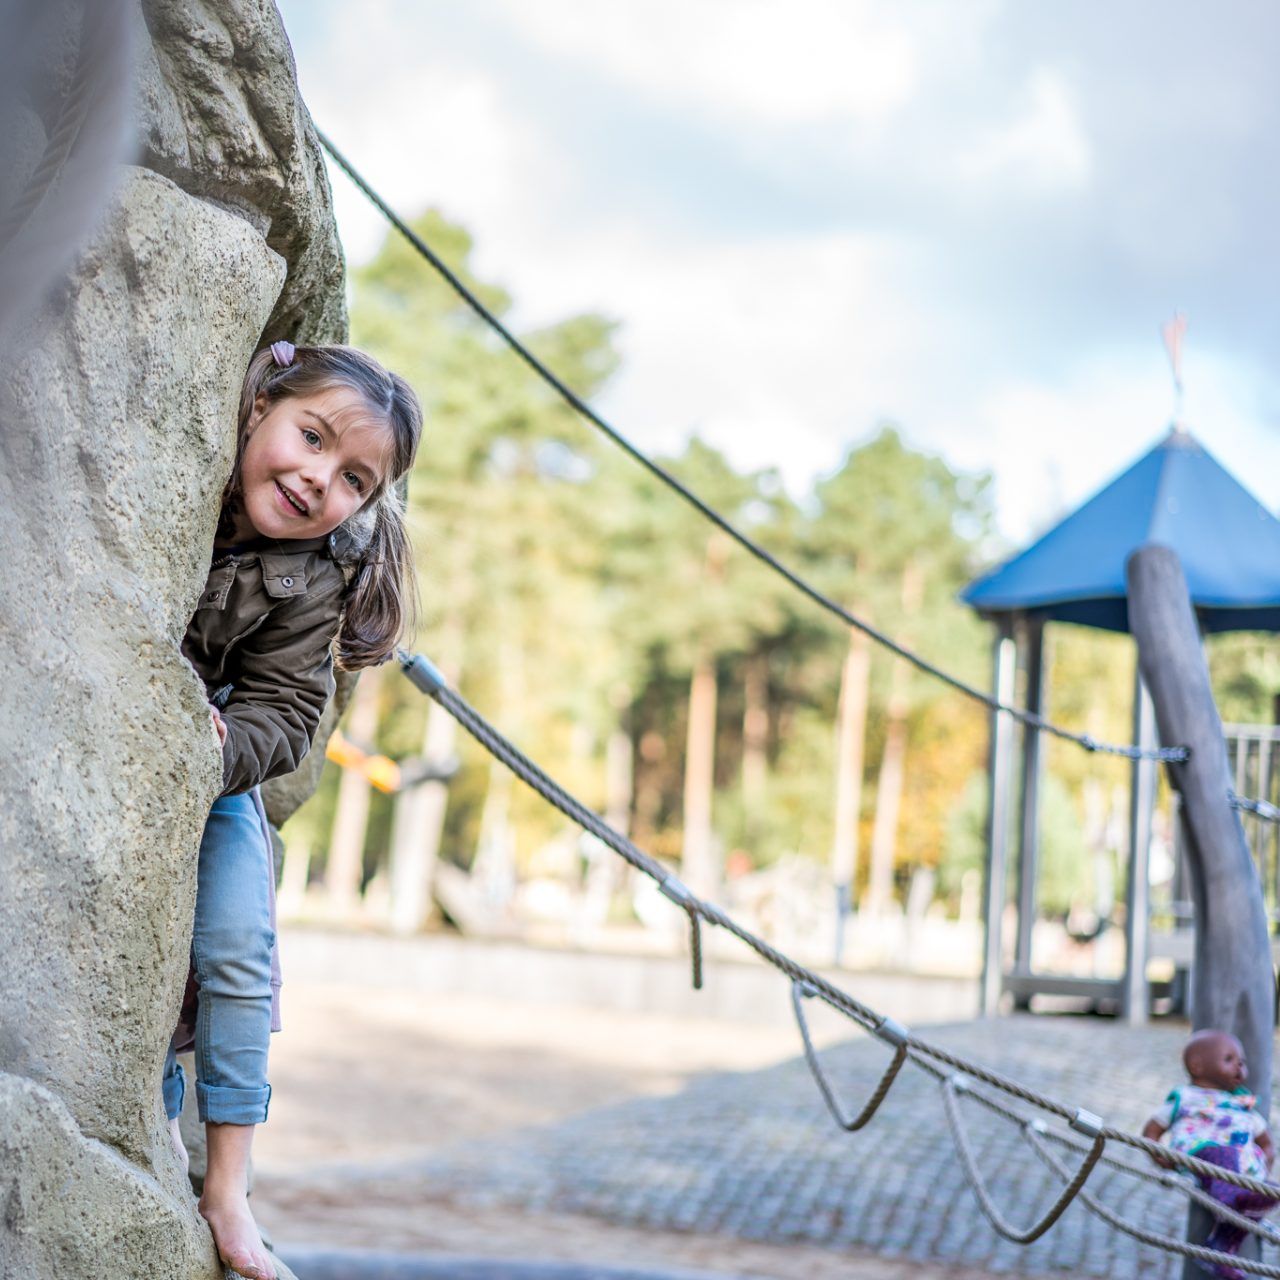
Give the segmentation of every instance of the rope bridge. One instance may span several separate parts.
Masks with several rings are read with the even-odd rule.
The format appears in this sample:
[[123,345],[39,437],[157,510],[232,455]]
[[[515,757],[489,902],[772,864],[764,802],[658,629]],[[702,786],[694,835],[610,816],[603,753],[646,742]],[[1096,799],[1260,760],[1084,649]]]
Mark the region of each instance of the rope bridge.
[[[1238,1214],[1173,1172],[1155,1172],[1107,1153],[1107,1143],[1129,1148],[1171,1166],[1265,1194],[1280,1194],[1274,1185],[1214,1165],[1114,1126],[1086,1109],[1069,1106],[1017,1081],[927,1041],[772,946],[714,904],[697,896],[668,867],[643,851],[555,781],[454,691],[427,657],[398,652],[402,670],[415,687],[432,698],[490,754],[559,811],[657,884],[660,892],[688,915],[693,988],[703,987],[702,924],[719,928],[735,937],[791,980],[793,1007],[808,1064],[830,1113],[841,1128],[854,1133],[872,1121],[907,1061],[937,1081],[963,1172],[983,1213],[998,1234],[1016,1243],[1028,1244],[1046,1233],[1076,1199],[1106,1224],[1144,1243],[1184,1257],[1236,1266],[1243,1272],[1280,1279],[1280,1265],[1230,1255],[1144,1228],[1110,1209],[1084,1189],[1091,1173],[1100,1163],[1126,1174],[1160,1184],[1202,1205],[1216,1216],[1266,1240],[1280,1243],[1280,1233],[1268,1225]],[[1063,1181],[1062,1190],[1048,1209],[1026,1228],[1014,1225],[996,1204],[978,1168],[960,1105],[966,1096],[1016,1126],[1034,1153]],[[803,1003],[816,998],[892,1048],[894,1055],[879,1082],[856,1116],[849,1119],[822,1067],[809,1031]],[[1010,1104],[1005,1097],[1065,1122],[1066,1129],[1050,1127],[1040,1116]],[[1080,1161],[1073,1174],[1049,1143],[1064,1148]]]

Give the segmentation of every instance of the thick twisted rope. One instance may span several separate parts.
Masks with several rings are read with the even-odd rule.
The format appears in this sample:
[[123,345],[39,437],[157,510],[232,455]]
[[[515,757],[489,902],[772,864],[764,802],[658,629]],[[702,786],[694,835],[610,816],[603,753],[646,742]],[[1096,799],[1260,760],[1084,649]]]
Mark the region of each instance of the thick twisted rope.
[[946,1115],[965,1176],[983,1212],[998,1234],[1015,1243],[1028,1244],[1039,1238],[1057,1221],[1076,1197],[1083,1191],[1084,1185],[1103,1153],[1106,1139],[1100,1128],[1094,1129],[1092,1143],[1074,1177],[1062,1174],[1067,1183],[1057,1198],[1036,1222],[1026,1228],[1017,1228],[1006,1219],[996,1205],[980,1173],[959,1110],[959,1094],[968,1090],[964,1077],[952,1076],[942,1080],[942,1096]]
[[1184,762],[1190,757],[1185,746],[1149,748],[1101,742],[1091,736],[1067,730],[1028,710],[1004,703],[924,658],[839,604],[762,546],[617,430],[544,363],[494,314],[418,233],[391,208],[322,131],[317,130],[318,140],[339,167],[389,222],[447,283],[461,299],[539,377],[573,409],[633,459],[747,551],[811,601],[904,660],[993,711],[1004,712],[1025,725],[1079,745],[1087,751],[1164,762]]
[[894,1056],[885,1072],[860,1112],[852,1120],[846,1116],[822,1067],[813,1044],[802,1002],[816,993],[805,984],[797,980],[792,982],[792,1003],[806,1061],[827,1107],[838,1126],[847,1132],[857,1132],[869,1122],[887,1096],[909,1054],[906,1030],[897,1024],[886,1021],[877,1031],[880,1038],[896,1045]]
[[[1139,1227],[1113,1211],[1088,1192],[1081,1189],[1079,1199],[1090,1211],[1113,1228],[1145,1244],[1211,1264],[1224,1264],[1252,1274],[1268,1277],[1280,1277],[1280,1266],[1212,1249]],[[1035,1132],[1028,1132],[1027,1137],[1031,1146],[1047,1165],[1061,1176],[1066,1176],[1066,1168]],[[1194,1197],[1217,1215],[1257,1232],[1257,1224],[1231,1211],[1203,1193]]]
[[[1122,1173],[1175,1191],[1196,1202],[1220,1219],[1231,1223],[1271,1244],[1280,1243],[1280,1232],[1268,1222],[1249,1218],[1225,1205],[1179,1174],[1165,1170],[1159,1172],[1137,1166],[1104,1153],[1098,1162]],[[1039,1120],[1024,1114],[995,1098],[971,1088],[961,1077],[964,1092],[995,1114],[1017,1125],[1023,1138],[1042,1161],[1064,1181],[1068,1175],[1067,1167],[1046,1152],[1044,1144],[1051,1141],[1065,1147],[1078,1157],[1087,1158],[1091,1151],[1067,1133],[1050,1129]],[[1086,1208],[1112,1227],[1146,1244],[1203,1261],[1235,1264],[1236,1256],[1191,1244],[1179,1238],[1148,1230],[1114,1212],[1081,1188],[1079,1198]],[[930,1064],[918,1064],[945,1086],[949,1078]],[[1249,1268],[1267,1276],[1269,1264],[1252,1263]],[[1078,1127],[1090,1132],[1092,1116]],[[1159,1148],[1166,1158],[1177,1154],[1168,1149]]]

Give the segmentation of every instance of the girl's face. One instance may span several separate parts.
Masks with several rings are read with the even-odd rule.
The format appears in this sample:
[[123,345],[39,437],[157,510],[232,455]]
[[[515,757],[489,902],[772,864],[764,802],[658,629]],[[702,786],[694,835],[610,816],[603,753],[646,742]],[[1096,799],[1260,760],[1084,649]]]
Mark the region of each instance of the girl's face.
[[250,418],[241,465],[241,506],[235,517],[236,538],[256,535],[279,540],[299,540],[327,535],[358,510],[385,481],[392,454],[391,428],[372,413],[361,396],[350,388],[336,387],[311,395],[284,398],[271,404],[259,395]]

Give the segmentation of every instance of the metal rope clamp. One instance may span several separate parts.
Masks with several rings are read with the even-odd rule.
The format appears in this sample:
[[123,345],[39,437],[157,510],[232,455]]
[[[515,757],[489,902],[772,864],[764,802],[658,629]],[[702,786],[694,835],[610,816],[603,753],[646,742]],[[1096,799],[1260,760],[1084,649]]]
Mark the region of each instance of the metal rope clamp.
[[397,653],[398,659],[407,678],[423,693],[433,697],[447,686],[447,682],[437,667],[427,658],[421,654],[411,655],[402,650]]
[[1097,1115],[1084,1109],[1077,1109],[1069,1124],[1071,1129],[1091,1139],[1097,1139],[1102,1132],[1105,1126],[1103,1119]]
[[688,914],[691,929],[690,942],[692,973],[692,985],[695,990],[701,990],[703,985],[702,974],[702,954],[700,924],[699,900],[687,886],[675,875],[667,875],[658,884],[659,891]]
[[792,982],[792,1003],[807,1063],[827,1107],[838,1126],[848,1132],[854,1132],[865,1126],[873,1117],[886,1097],[908,1055],[910,1032],[891,1018],[884,1017],[875,1025],[865,1029],[895,1048],[894,1057],[861,1111],[851,1119],[846,1115],[820,1063],[813,1044],[803,1006],[803,1000],[822,995],[819,990],[807,982],[797,979]]

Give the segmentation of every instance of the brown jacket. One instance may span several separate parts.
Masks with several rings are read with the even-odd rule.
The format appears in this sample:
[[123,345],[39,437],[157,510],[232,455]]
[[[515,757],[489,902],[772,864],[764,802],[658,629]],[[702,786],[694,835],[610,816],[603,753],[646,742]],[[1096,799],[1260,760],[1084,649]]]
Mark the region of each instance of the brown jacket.
[[211,698],[221,705],[227,732],[223,750],[223,795],[242,793],[268,779],[294,771],[308,752],[323,710],[335,690],[331,644],[336,633],[346,587],[344,575],[328,554],[327,538],[286,542],[263,540],[216,549],[208,580],[183,641],[182,651],[201,677]]

